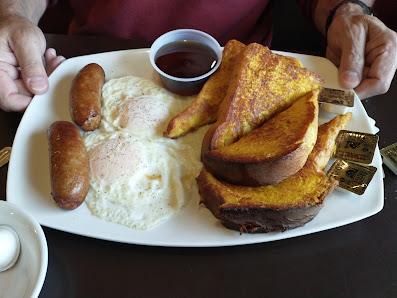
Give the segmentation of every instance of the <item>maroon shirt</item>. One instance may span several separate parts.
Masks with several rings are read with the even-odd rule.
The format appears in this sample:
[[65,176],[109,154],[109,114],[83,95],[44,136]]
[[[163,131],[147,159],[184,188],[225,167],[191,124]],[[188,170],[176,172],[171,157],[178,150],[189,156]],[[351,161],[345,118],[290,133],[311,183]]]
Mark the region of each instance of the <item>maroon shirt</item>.
[[[213,36],[223,45],[230,39],[236,39],[246,44],[256,42],[270,46],[273,30],[273,5],[271,0],[149,0],[69,0],[75,16],[69,28],[69,34],[90,35],[105,35],[123,38],[136,38],[149,41],[153,41],[162,34],[171,30],[183,28],[197,29],[208,33]],[[299,0],[302,10],[310,16],[313,12],[318,0]],[[53,3],[57,0],[48,0]]]

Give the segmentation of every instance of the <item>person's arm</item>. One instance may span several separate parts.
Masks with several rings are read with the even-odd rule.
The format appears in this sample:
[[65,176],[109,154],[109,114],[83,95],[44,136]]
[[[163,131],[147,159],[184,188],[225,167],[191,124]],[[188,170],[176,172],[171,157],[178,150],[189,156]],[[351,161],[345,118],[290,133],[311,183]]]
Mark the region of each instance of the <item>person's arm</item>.
[[27,19],[33,23],[37,25],[47,6],[47,0],[2,0],[0,3],[0,19],[2,19],[11,16],[19,16]]
[[[47,72],[65,59],[61,56],[57,56],[53,49],[45,53],[46,49],[46,43],[44,35],[37,25],[46,8],[47,4],[47,0],[0,0],[0,108],[7,111],[24,111],[30,102],[34,94],[42,94],[46,92],[48,88],[48,81]],[[44,60],[47,66],[44,66]]]
[[[313,17],[313,21],[320,32],[325,36],[326,34],[325,29],[326,25],[326,21],[330,13],[342,0],[318,0],[315,9]],[[363,8],[359,5],[355,3],[347,3],[337,8],[334,19],[337,15],[346,14],[356,14],[363,15]],[[369,7],[372,7],[375,0],[360,0]]]
[[[342,0],[305,0],[308,2],[317,2],[314,7],[313,20],[320,33],[321,31],[327,39],[326,57],[332,61],[339,69],[339,78],[342,85],[347,88],[354,88],[360,99],[362,99],[387,92],[396,71],[397,65],[397,34],[393,31],[385,26],[377,17],[366,14],[361,6],[355,3],[345,3],[337,9],[326,33],[326,25],[327,19],[330,13]],[[374,0],[362,0],[370,8],[373,4]]]

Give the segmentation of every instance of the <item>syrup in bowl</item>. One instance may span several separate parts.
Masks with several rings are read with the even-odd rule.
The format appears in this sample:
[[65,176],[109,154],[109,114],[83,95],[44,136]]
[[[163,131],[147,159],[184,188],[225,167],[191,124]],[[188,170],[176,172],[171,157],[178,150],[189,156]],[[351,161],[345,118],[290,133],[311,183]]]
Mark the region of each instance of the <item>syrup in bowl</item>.
[[181,95],[193,95],[198,93],[206,81],[217,69],[221,63],[222,55],[222,49],[216,39],[204,32],[192,29],[178,29],[166,33],[155,40],[150,49],[150,61],[153,67],[158,73],[162,83],[165,88],[174,93]]
[[155,63],[161,70],[171,76],[181,78],[193,78],[201,76],[205,74],[215,67],[217,60],[216,52],[208,46],[200,42],[191,40],[184,40],[182,41],[178,41],[165,45],[158,51]]

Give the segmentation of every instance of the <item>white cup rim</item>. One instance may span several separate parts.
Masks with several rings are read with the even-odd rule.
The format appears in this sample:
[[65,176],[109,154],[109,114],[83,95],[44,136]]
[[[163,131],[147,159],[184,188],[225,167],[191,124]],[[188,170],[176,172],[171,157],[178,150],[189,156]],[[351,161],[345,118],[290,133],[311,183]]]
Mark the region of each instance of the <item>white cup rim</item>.
[[[222,49],[220,45],[216,39],[210,35],[202,31],[197,30],[193,29],[177,29],[166,33],[157,38],[153,43],[150,49],[150,61],[152,65],[159,74],[169,79],[182,82],[192,82],[201,80],[213,74],[218,68],[221,62],[222,56]],[[215,52],[217,56],[217,62],[213,68],[208,72],[200,76],[195,77],[191,78],[181,78],[172,76],[168,74],[163,71],[156,65],[155,60],[155,55],[159,49],[165,45],[170,40],[171,42],[180,40],[184,40],[187,38],[180,38],[182,37],[186,37],[189,36],[189,40],[207,41],[207,45],[211,47]]]

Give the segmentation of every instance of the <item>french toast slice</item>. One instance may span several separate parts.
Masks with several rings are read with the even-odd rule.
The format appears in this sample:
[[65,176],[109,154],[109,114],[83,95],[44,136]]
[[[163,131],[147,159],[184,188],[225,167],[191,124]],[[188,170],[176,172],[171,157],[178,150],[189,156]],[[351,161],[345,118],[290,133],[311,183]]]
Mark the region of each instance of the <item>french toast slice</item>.
[[260,44],[252,43],[245,47],[238,57],[225,96],[220,105],[216,121],[208,130],[203,140],[202,153],[232,144],[244,135],[260,126],[261,124],[287,108],[295,101],[307,93],[322,86],[324,80],[318,75],[305,68],[295,59],[276,54]]
[[352,112],[347,113],[342,115],[338,115],[330,121],[321,125],[318,127],[317,140],[315,145],[313,149],[308,158],[307,162],[312,163],[318,168],[322,170],[325,168],[328,163],[331,156],[333,156],[336,139],[340,131],[346,127],[352,117]]
[[236,40],[229,40],[226,44],[223,50],[222,60],[218,69],[207,81],[193,102],[183,111],[172,119],[169,123],[167,129],[164,133],[165,138],[166,137],[175,139],[199,128],[207,124],[215,122],[220,103],[224,97],[229,83],[230,77],[236,61],[237,57],[245,46],[244,44]]
[[203,162],[207,171],[219,179],[233,184],[249,186],[258,186],[275,184],[291,176],[299,171],[305,163],[316,142],[318,126],[318,90],[313,90],[298,100],[290,107],[263,124],[258,128],[250,132],[231,145],[206,152],[203,157]]
[[326,197],[338,183],[336,180],[328,178],[326,174],[322,171],[331,156],[335,140],[340,130],[344,129],[351,117],[351,113],[338,116],[329,122],[320,126],[318,130],[318,140],[302,169],[294,175],[274,185],[255,187],[233,185],[216,179],[211,173],[203,170],[196,179],[198,184],[201,201],[221,222],[225,227],[243,232],[254,233],[284,230],[295,228],[303,225],[312,220],[322,208]]
[[250,233],[268,232],[280,230],[283,231],[301,226],[313,219],[318,213],[322,207],[326,197],[334,188],[338,182],[334,180],[329,180],[325,173],[311,164],[306,164],[298,173],[275,185],[256,187],[239,186],[220,181],[208,172],[202,171],[197,178],[201,200],[221,222],[225,227]]

